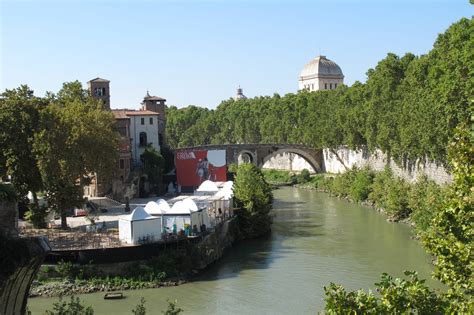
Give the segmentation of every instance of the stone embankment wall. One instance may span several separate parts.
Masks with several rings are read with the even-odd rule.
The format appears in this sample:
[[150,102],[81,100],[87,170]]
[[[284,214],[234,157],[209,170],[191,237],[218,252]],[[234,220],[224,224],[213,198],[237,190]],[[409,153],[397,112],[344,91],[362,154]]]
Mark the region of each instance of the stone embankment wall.
[[266,161],[262,167],[264,169],[268,169],[283,170],[299,172],[305,169],[309,170],[311,174],[317,172],[313,168],[305,159],[298,155],[294,153],[286,152],[277,154],[272,157],[267,161]]
[[419,163],[409,163],[406,166],[402,167],[398,165],[392,160],[388,159],[387,155],[378,150],[372,154],[369,154],[366,150],[356,151],[345,148],[341,148],[332,152],[328,149],[323,149],[324,170],[329,173],[340,173],[345,172],[347,168],[358,167],[368,167],[375,171],[382,171],[388,165],[396,175],[410,182],[414,181],[421,175],[425,175],[430,179],[434,181],[438,184],[448,184],[452,182],[452,177],[442,166],[431,163],[427,163],[423,164]]

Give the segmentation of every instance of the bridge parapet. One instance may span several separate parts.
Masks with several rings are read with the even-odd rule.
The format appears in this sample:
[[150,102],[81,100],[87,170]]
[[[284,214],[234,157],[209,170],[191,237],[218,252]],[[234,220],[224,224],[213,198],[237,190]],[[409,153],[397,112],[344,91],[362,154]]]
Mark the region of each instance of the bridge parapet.
[[226,150],[226,160],[228,165],[232,163],[238,164],[244,162],[250,162],[255,164],[260,167],[272,156],[276,154],[285,152],[297,154],[303,158],[318,172],[322,172],[323,158],[323,154],[321,149],[316,149],[300,144],[213,144],[207,145],[189,147],[176,149],[175,152],[181,151],[204,150]]

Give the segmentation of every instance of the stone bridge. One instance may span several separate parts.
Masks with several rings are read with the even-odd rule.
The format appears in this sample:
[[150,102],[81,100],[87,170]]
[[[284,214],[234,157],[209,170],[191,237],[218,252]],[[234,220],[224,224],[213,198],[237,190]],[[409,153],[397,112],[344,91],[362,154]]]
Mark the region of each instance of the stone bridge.
[[270,159],[282,153],[292,153],[300,156],[306,160],[317,172],[323,172],[323,151],[320,149],[315,149],[304,145],[294,144],[221,144],[217,145],[207,145],[191,147],[176,149],[175,152],[181,151],[202,150],[226,150],[226,159],[227,165],[234,163],[239,164],[245,162],[250,162],[260,167],[261,167]]

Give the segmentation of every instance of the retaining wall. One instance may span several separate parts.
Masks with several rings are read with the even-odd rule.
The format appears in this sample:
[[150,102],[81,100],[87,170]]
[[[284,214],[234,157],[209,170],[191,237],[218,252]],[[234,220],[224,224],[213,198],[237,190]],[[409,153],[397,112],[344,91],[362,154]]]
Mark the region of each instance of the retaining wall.
[[388,165],[396,175],[410,182],[414,181],[421,175],[425,175],[430,179],[434,181],[438,184],[448,184],[452,182],[452,177],[442,166],[431,163],[409,163],[405,166],[400,166],[390,159],[383,153],[379,150],[371,154],[370,154],[365,150],[356,151],[345,148],[342,148],[334,151],[338,154],[336,155],[328,149],[323,149],[324,170],[329,173],[341,173],[346,171],[346,167],[351,168],[354,166],[361,168],[362,167],[368,167],[375,171],[382,171]]

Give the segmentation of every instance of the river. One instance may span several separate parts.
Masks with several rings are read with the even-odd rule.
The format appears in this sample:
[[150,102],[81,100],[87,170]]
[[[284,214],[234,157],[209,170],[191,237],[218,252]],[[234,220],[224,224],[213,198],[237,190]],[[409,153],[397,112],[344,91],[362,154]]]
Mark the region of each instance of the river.
[[[417,270],[421,278],[427,279],[427,283],[436,287],[441,286],[430,278],[431,269],[430,260],[418,241],[411,239],[412,231],[407,225],[387,222],[385,216],[369,208],[333,198],[323,193],[293,188],[282,188],[274,191],[274,221],[271,235],[265,239],[243,242],[236,245],[218,262],[187,284],[176,287],[130,291],[124,291],[127,299],[103,301],[103,293],[86,294],[79,297],[88,305],[92,305],[96,314],[129,314],[143,296],[146,301],[147,314],[160,314],[167,306],[166,300],[178,300],[178,305],[185,310],[185,314],[313,314],[324,308],[324,286],[332,282],[340,283],[350,289],[373,289],[383,271],[400,278],[405,270]],[[45,309],[50,309],[57,298],[31,298],[28,304],[33,314],[43,314]]]

